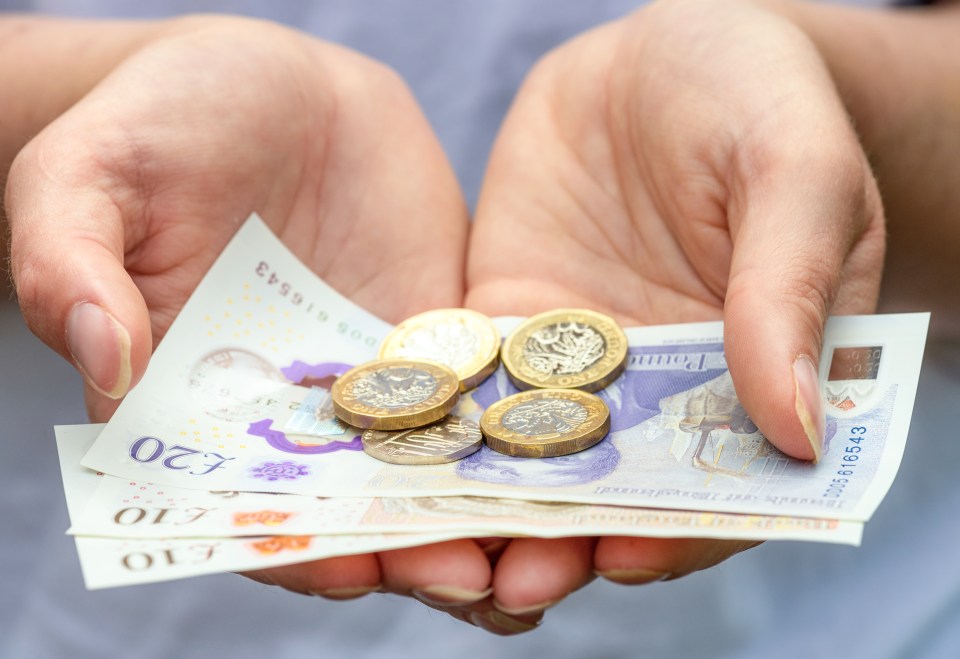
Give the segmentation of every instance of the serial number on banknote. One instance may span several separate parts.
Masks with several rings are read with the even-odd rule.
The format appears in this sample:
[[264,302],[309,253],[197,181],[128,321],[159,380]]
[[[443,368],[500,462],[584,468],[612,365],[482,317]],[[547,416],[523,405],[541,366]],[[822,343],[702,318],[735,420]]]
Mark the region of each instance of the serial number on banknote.
[[[292,286],[281,278],[267,261],[259,261],[255,268],[256,275],[264,280],[268,286],[276,286],[276,292],[282,297],[287,298],[292,305],[302,308],[305,313],[311,314],[314,319],[325,324],[330,320],[330,314],[325,309],[319,308],[315,311],[315,303],[307,302],[302,294],[294,290]],[[357,328],[344,321],[339,321],[336,326],[336,331],[343,336],[356,341],[360,341],[365,345],[372,347],[378,343],[378,338],[366,334]]]
[[851,481],[851,476],[855,476],[858,471],[854,468],[858,465],[862,448],[861,444],[866,438],[867,428],[863,426],[855,426],[850,429],[850,434],[847,439],[848,443],[844,447],[844,451],[840,456],[840,463],[835,473],[837,477],[833,477],[822,497],[827,498],[837,498],[841,497],[846,487]]

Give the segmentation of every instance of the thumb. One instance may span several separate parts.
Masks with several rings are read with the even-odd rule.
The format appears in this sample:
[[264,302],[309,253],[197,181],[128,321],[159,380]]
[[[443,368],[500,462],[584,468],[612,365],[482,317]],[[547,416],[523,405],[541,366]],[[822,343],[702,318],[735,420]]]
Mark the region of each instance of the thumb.
[[93,390],[112,399],[122,398],[143,374],[151,351],[151,332],[148,312],[142,296],[124,267],[124,228],[120,209],[114,204],[108,191],[112,189],[109,176],[76,140],[46,138],[42,134],[20,152],[10,169],[5,199],[11,234],[11,270],[23,316],[31,330],[44,342],[75,365]]
[[[820,383],[822,339],[825,320],[839,297],[846,310],[867,311],[876,302],[883,252],[882,219],[875,182],[856,141],[848,148],[799,153],[795,157],[773,158],[770,165],[739,182],[729,219],[733,235],[733,253],[724,309],[726,355],[737,394],[744,408],[772,444],[793,457],[817,461],[821,456],[824,441],[825,413]],[[844,300],[859,295],[867,304],[849,305]],[[832,144],[851,144],[844,140]]]

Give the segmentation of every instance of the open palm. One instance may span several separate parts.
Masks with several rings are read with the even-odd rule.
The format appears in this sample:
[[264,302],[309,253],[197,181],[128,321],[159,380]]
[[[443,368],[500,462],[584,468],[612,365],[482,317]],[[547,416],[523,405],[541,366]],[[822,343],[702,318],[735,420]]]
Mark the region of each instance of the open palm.
[[[809,41],[789,24],[747,4],[679,0],[661,4],[577,38],[543,59],[521,89],[491,156],[468,253],[466,304],[491,314],[529,314],[564,305],[607,311],[625,325],[725,319],[727,357],[738,395],[757,424],[778,447],[797,457],[815,458],[820,436],[815,384],[825,314],[870,311],[876,300],[883,249],[882,213],[875,183],[826,70]],[[396,321],[423,309],[464,304],[465,210],[453,174],[417,105],[393,74],[355,54],[266,23],[203,18],[184,21],[125,61],[89,95],[40,134],[21,154],[10,171],[6,202],[13,235],[13,269],[21,305],[34,332],[85,372],[92,418],[105,419],[144,370],[153,348],[223,246],[250,212],[257,211],[301,260],[342,293],[387,320]],[[693,540],[580,538],[559,540],[463,541],[267,570],[249,576],[300,592],[345,599],[378,589],[406,594],[497,633],[514,633],[533,628],[545,609],[598,574],[623,583],[643,583],[682,575],[721,561],[746,544]]]
[[[8,196],[15,246],[13,269],[22,306],[42,336],[77,358],[93,385],[117,398],[126,392],[116,361],[103,359],[111,337],[99,333],[100,353],[70,336],[70,309],[81,300],[100,306],[129,336],[132,379],[141,374],[150,353],[216,256],[250,212],[258,211],[297,256],[341,292],[386,319],[397,321],[416,310],[460,303],[467,216],[447,160],[405,86],[387,69],[353,53],[265,23],[197,20],[135,54],[22,152],[11,173]],[[93,418],[105,419],[113,410],[105,397],[91,396]]]
[[[876,184],[828,75],[811,43],[790,24],[747,4],[692,1],[660,4],[576,38],[542,60],[524,84],[502,128],[490,160],[469,249],[467,305],[492,314],[529,314],[560,306],[587,307],[609,313],[626,326],[724,319],[727,359],[741,402],[769,439],[788,454],[815,460],[822,441],[822,414],[815,380],[826,313],[866,313],[876,304],[884,246],[882,212]],[[742,542],[605,538],[593,543],[584,540],[512,541],[493,575],[495,596],[513,606],[556,600],[597,573],[623,583],[642,583],[679,576],[713,564],[746,547]],[[540,579],[517,591],[514,553],[523,560],[572,565],[561,579]]]
[[[247,20],[189,19],[127,60],[77,105],[42,132],[19,156],[9,177],[7,204],[13,236],[13,270],[23,311],[35,332],[85,372],[89,407],[93,420],[107,420],[130,385],[143,373],[152,350],[220,251],[250,212],[257,211],[297,256],[335,288],[375,314],[394,322],[429,308],[461,305],[467,214],[455,178],[430,128],[404,85],[388,70],[353,53],[276,26]],[[437,598],[483,599],[490,580],[490,560],[477,543],[466,540],[433,546],[328,560],[249,575],[300,592],[345,599],[378,589]]]

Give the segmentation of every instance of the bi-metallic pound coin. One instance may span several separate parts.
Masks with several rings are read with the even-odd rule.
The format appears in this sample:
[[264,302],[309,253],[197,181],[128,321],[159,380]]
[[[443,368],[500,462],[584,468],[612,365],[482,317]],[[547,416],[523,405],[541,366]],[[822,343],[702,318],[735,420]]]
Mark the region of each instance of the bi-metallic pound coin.
[[459,400],[459,380],[451,369],[435,362],[407,359],[388,359],[369,362],[351,369],[335,382],[331,390],[334,412],[345,423],[360,428],[380,430],[399,430],[419,427],[440,420],[450,412]]
[[519,393],[500,400],[490,406],[481,417],[480,426],[487,444],[492,449],[510,456],[537,458],[561,456],[587,449],[602,440],[610,430],[610,414],[607,406],[598,396],[578,390],[566,389],[539,389]]
[[461,391],[466,391],[477,386],[497,369],[501,339],[500,334],[491,320],[483,314],[471,310],[451,308],[428,311],[409,318],[394,328],[381,344],[379,358],[400,358],[425,359],[438,362],[452,368],[459,378]]
[[457,461],[479,450],[482,445],[482,436],[479,426],[475,421],[451,415],[432,425],[403,431],[389,431],[367,430],[361,435],[365,453],[382,461],[394,464],[411,465],[431,465]]
[[600,390],[614,381],[623,371],[626,365],[628,350],[627,336],[613,319],[594,311],[575,309],[559,309],[531,317],[519,326],[504,342],[501,357],[511,381],[521,390],[536,388],[569,388],[591,392]]

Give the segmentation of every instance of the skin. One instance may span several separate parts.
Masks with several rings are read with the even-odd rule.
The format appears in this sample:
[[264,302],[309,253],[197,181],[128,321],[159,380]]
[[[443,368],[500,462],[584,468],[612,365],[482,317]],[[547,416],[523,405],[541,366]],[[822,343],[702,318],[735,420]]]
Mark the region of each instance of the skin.
[[[470,248],[467,304],[493,314],[532,313],[559,306],[588,307],[611,314],[624,326],[723,319],[726,324],[726,354],[741,402],[769,439],[788,454],[807,459],[815,457],[796,409],[793,364],[799,354],[817,361],[826,313],[870,313],[876,302],[884,249],[883,216],[875,181],[823,63],[805,36],[779,17],[716,3],[665,3],[576,38],[542,60],[521,89],[494,148],[479,205]],[[584,551],[583,540],[514,541],[509,548],[519,555],[567,555],[578,569],[588,565],[617,582],[638,583],[677,577],[715,564],[752,544],[706,540],[664,540],[610,537],[597,539],[591,551]],[[495,595],[511,607],[556,599],[569,585],[540,580],[523,591],[497,592],[498,576],[513,569],[512,554],[505,554],[495,576]]]
[[[255,209],[306,264],[345,295],[383,318],[396,322],[428,308],[458,306],[462,302],[467,213],[451,168],[424,117],[402,82],[389,70],[358,55],[274,25],[244,20],[199,18],[169,24],[121,61],[82,99],[48,125],[20,151],[10,171],[5,197],[13,243],[12,272],[23,313],[34,333],[72,362],[65,335],[68,314],[79,300],[96,303],[120,323],[129,336],[129,358],[135,383],[153,350],[199,280],[243,220]],[[466,540],[439,546],[335,559],[253,577],[294,590],[341,598],[371,587],[405,594],[429,586],[481,591],[489,587],[491,563],[477,542]],[[102,394],[101,382],[85,391],[92,420],[108,419],[120,401]]]
[[[529,314],[558,306],[584,306],[609,313],[626,325],[724,319],[727,356],[739,399],[773,444],[795,457],[814,458],[797,405],[792,365],[799,354],[817,361],[827,314],[871,313],[876,307],[885,250],[885,222],[873,162],[890,209],[889,305],[905,287],[912,292],[912,309],[933,309],[935,315],[956,314],[958,295],[932,285],[919,293],[918,280],[952,281],[950,271],[960,254],[958,171],[958,13],[956,4],[925,13],[863,11],[804,3],[679,1],[662,2],[568,42],[541,60],[520,90],[495,145],[478,206],[468,260],[468,305],[492,314]],[[584,539],[513,540],[494,572],[494,598],[513,609],[554,602],[591,579],[590,570],[622,584],[637,584],[674,578],[712,566],[752,545],[747,543],[610,537],[595,539],[591,552]],[[562,577],[547,571],[522,589],[506,580],[522,578],[523,561],[535,565],[538,557],[567,565]]]
[[[65,21],[24,16],[0,17],[0,75],[6,99],[29,99],[29,102],[13,103],[8,101],[0,118],[0,182],[6,182],[8,168],[21,148],[49,123],[81,98],[121,61],[145,43],[155,38],[165,29],[161,24],[105,21],[89,22]],[[0,207],[0,228],[4,239],[0,241],[0,263],[6,264],[9,257],[5,209]],[[0,292],[13,293],[12,282],[4,276]],[[39,86],[38,81],[52,81],[57,83]],[[64,70],[64,62],[70,62],[69,75]],[[31,62],[29,67],[22,66],[25,61]]]
[[808,34],[828,66],[839,93],[848,108],[882,190],[887,221],[888,248],[880,307],[932,311],[932,333],[953,332],[960,324],[960,288],[943,284],[955,280],[957,260],[960,256],[960,162],[956,156],[960,151],[960,44],[955,37],[960,26],[960,1],[942,0],[932,7],[903,11],[868,11],[791,2],[769,2],[763,6],[787,18]]
[[[799,354],[817,360],[825,315],[873,311],[879,290],[885,228],[875,170],[888,208],[893,277],[912,282],[922,271],[944,277],[960,255],[956,177],[958,72],[955,4],[927,13],[869,12],[796,3],[678,0],[660,3],[572,40],[544,58],[521,88],[494,148],[475,220],[463,282],[467,217],[453,175],[409,94],[392,73],[355,55],[268,24],[220,19],[188,19],[148,30],[102,55],[103,81],[64,99],[50,104],[50,116],[31,117],[5,153],[38,132],[10,170],[6,201],[14,238],[13,270],[23,311],[34,332],[70,360],[63,333],[68,312],[81,299],[99,303],[129,332],[133,381],[178,309],[243,218],[256,209],[307,265],[355,301],[392,322],[430,307],[467,305],[492,314],[528,314],[558,306],[585,306],[609,313],[625,325],[725,319],[730,369],[743,405],[772,442],[795,457],[812,458],[813,450],[797,407],[793,365]],[[600,574],[621,583],[645,583],[705,569],[742,550],[748,544],[684,539],[579,538],[554,540],[477,539],[280,568],[248,576],[298,592],[345,598],[376,590],[405,594],[497,634],[519,633],[534,628],[547,608]],[[92,417],[107,418],[117,403],[88,388]],[[923,298],[933,309],[960,307],[943,296]],[[403,264],[414,257],[430,268],[414,278]],[[374,265],[362,257],[372,251],[387,256]],[[236,53],[258,52],[257,67]],[[207,64],[201,72],[192,64],[202,52]]]

